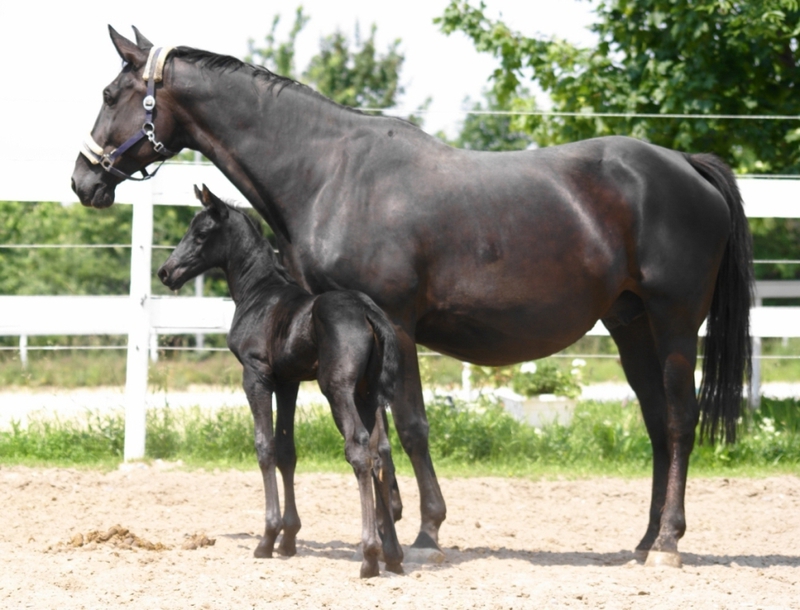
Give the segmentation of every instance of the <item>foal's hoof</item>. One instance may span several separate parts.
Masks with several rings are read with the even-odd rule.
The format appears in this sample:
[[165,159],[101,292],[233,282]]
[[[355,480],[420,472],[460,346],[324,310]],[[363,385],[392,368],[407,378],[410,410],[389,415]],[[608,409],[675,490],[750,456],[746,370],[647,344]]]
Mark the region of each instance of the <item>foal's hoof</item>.
[[379,576],[379,565],[377,559],[373,559],[372,561],[368,560],[363,560],[360,571],[360,578],[370,578]]
[[645,563],[650,549],[642,549],[636,548],[633,553],[636,561]]
[[650,550],[647,554],[645,565],[647,567],[659,567],[682,568],[682,563],[680,555],[678,552],[667,552]]
[[404,569],[402,563],[398,562],[396,563],[392,563],[386,562],[386,571],[401,575],[404,574]]

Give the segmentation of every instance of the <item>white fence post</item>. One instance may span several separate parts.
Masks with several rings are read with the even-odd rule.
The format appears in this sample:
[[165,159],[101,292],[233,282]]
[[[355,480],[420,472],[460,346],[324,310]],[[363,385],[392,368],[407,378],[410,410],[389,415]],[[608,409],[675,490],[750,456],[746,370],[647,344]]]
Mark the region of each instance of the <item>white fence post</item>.
[[28,369],[28,336],[24,334],[19,336],[19,345],[20,359],[21,365],[23,369]]
[[[200,273],[195,279],[195,298],[203,298],[204,280],[204,274]],[[198,333],[195,335],[196,341],[196,348],[201,351],[204,347],[204,333]]]
[[153,222],[153,193],[144,191],[142,198],[133,204],[130,297],[129,301],[130,315],[130,327],[128,339],[126,378],[126,400],[124,457],[126,461],[143,458],[145,454],[146,410],[146,398],[148,382],[148,360],[150,328],[151,271]]

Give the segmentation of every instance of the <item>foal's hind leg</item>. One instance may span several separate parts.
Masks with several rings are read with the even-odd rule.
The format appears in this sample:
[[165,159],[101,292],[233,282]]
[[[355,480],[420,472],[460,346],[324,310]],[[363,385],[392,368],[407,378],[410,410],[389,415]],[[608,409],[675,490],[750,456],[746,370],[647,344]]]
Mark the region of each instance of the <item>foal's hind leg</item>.
[[391,447],[388,439],[386,426],[385,409],[381,405],[376,415],[370,442],[374,457],[373,470],[373,479],[376,496],[376,505],[379,529],[382,533],[382,548],[387,570],[395,573],[402,574],[403,570],[402,564],[403,554],[395,529],[392,502],[392,484],[395,480],[394,466],[391,457]]
[[275,392],[277,405],[276,431],[276,460],[283,479],[285,505],[283,515],[283,534],[278,549],[279,554],[286,556],[292,556],[296,554],[296,536],[301,527],[301,522],[296,506],[294,490],[294,476],[297,460],[294,438],[294,420],[299,383],[276,384]]

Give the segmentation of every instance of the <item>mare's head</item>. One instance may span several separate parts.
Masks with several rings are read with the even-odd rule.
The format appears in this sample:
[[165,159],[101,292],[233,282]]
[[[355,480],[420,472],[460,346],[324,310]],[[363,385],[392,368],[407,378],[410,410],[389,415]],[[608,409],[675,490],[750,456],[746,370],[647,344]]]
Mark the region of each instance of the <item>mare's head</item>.
[[204,208],[195,215],[186,233],[168,259],[158,270],[157,275],[168,288],[176,290],[201,273],[215,267],[225,267],[239,249],[251,247],[254,241],[261,242],[263,239],[255,223],[242,212],[233,208],[219,198],[203,184],[202,191],[195,186],[195,193]]
[[168,48],[155,49],[152,44],[134,28],[136,35],[135,43],[122,36],[109,26],[112,42],[124,63],[121,73],[103,90],[103,105],[93,128],[77,158],[72,178],[72,187],[83,205],[104,208],[113,205],[116,185],[155,161],[169,157],[183,147],[176,136],[177,131],[170,105],[174,103],[168,92],[164,90],[162,81],[164,62],[169,52]]

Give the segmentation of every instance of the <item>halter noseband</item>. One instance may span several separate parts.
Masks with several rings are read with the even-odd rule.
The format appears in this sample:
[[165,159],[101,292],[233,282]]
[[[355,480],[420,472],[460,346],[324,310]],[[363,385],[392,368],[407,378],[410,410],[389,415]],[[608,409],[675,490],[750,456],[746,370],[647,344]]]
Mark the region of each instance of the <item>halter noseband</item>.
[[[142,181],[153,177],[166,159],[178,153],[171,151],[156,139],[154,131],[153,112],[156,104],[155,95],[155,85],[163,79],[164,64],[168,55],[174,47],[152,47],[143,72],[143,78],[147,80],[147,93],[143,100],[143,106],[145,110],[145,120],[141,129],[117,148],[106,154],[103,148],[97,144],[90,133],[82,143],[81,153],[94,165],[100,164],[104,170],[120,178]],[[164,157],[159,165],[152,174],[148,174],[146,169],[139,170],[144,177],[138,178],[125,173],[114,167],[114,162],[128,150],[142,139],[146,139],[150,141],[155,151]]]

